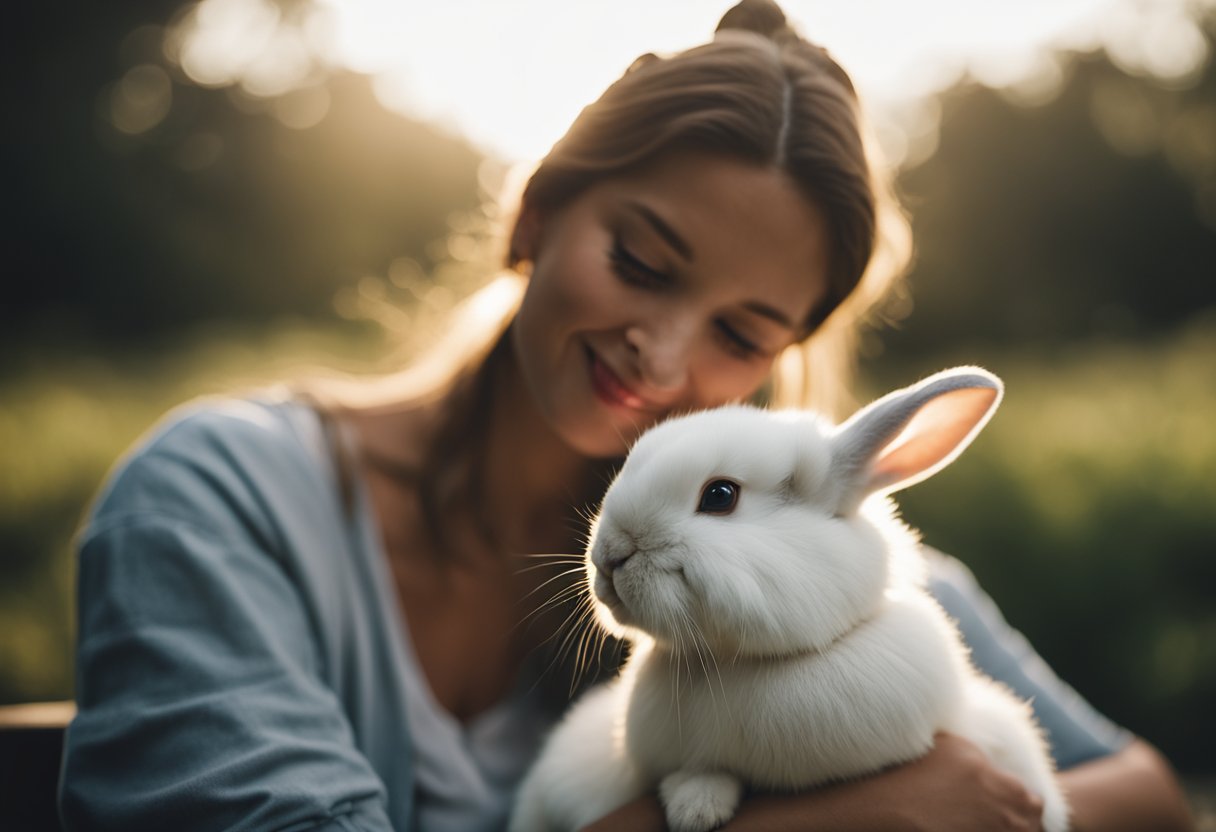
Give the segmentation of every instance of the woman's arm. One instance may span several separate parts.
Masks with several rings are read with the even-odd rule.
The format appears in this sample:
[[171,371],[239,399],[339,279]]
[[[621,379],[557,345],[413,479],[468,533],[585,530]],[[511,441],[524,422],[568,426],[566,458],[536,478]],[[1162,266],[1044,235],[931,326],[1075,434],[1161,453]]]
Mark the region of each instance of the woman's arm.
[[[77,679],[78,714],[66,733],[60,797],[61,816],[66,830],[221,830],[334,829],[390,832],[384,785],[357,746],[352,727],[334,690],[326,683],[315,618],[304,601],[293,565],[283,560],[264,509],[269,500],[252,490],[248,467],[238,467],[233,451],[232,426],[219,418],[192,416],[174,425],[146,451],[139,452],[115,475],[79,541]],[[273,452],[262,430],[254,436]]]
[[1142,830],[1167,832],[1196,829],[1186,796],[1169,764],[1148,742],[1136,739],[1118,752],[1074,767],[1060,774],[1060,779],[1072,807],[1072,832],[1116,832]]
[[343,828],[389,832],[382,785],[356,747],[350,727],[334,695],[319,680],[308,642],[309,622],[293,598],[291,587],[267,557],[180,523],[155,518],[128,522],[89,538],[82,550],[77,689],[79,711],[66,733],[60,799],[64,827],[70,830],[186,830]]
[[[919,760],[864,779],[795,796],[759,796],[745,801],[736,817],[723,827],[723,832],[773,832],[798,828],[831,829],[837,832],[884,830],[934,830],[938,832],[983,832],[1005,830],[1041,831],[1042,802],[1013,778],[992,766],[977,747],[956,736],[941,734],[933,751]],[[1073,808],[1073,832],[1168,832],[1195,829],[1186,799],[1166,761],[1149,744],[1137,739],[1120,751],[1061,773],[1061,779]],[[583,832],[666,832],[662,807],[653,796],[633,802],[586,828]]]
[[[871,832],[876,829],[892,832],[931,830],[938,832],[1003,832],[1007,830],[1040,831],[1041,800],[1027,791],[1018,780],[994,768],[975,745],[958,737],[941,733],[933,750],[923,758],[866,778],[791,796],[755,796],[744,801],[737,816],[722,828],[723,832],[774,832],[793,829],[830,829],[836,832]],[[658,800],[650,797],[633,802],[586,828],[583,832],[663,832],[667,829]]]

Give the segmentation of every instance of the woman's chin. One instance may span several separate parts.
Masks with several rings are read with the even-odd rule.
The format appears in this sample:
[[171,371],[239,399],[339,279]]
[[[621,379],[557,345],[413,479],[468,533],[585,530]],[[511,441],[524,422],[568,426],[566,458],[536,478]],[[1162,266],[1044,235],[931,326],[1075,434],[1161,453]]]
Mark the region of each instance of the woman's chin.
[[648,420],[646,423],[612,420],[602,413],[591,413],[587,418],[571,420],[573,424],[566,430],[558,430],[566,444],[583,456],[593,459],[607,459],[624,456],[633,443],[650,424]]

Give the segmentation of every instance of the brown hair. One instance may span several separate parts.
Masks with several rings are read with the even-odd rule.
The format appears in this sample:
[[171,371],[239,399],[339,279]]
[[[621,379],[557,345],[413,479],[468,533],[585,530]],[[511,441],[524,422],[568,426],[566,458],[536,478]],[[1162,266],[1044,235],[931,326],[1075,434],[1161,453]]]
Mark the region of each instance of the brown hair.
[[[871,160],[856,93],[848,76],[826,50],[800,37],[787,23],[783,11],[770,0],[744,0],[723,15],[714,41],[667,58],[645,55],[581,114],[535,170],[523,191],[521,204],[543,216],[559,209],[595,182],[644,166],[665,153],[689,149],[715,152],[783,170],[826,215],[832,242],[828,293],[804,323],[806,335],[819,333],[805,349],[794,349],[778,364],[775,396],[787,404],[815,404],[826,410],[839,410],[839,393],[846,384],[855,328],[902,271],[909,253],[907,226]],[[512,236],[506,259],[509,267],[519,267],[521,258]],[[809,363],[832,366],[811,385]],[[820,329],[835,312],[831,327]]]

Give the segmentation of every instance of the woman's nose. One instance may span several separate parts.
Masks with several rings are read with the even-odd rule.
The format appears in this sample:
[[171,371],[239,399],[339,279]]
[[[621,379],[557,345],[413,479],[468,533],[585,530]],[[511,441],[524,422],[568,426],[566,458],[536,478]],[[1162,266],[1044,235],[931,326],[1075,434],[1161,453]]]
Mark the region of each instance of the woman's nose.
[[637,358],[639,372],[644,383],[661,391],[682,388],[687,382],[694,341],[695,329],[687,322],[668,319],[628,328],[625,334],[626,341]]

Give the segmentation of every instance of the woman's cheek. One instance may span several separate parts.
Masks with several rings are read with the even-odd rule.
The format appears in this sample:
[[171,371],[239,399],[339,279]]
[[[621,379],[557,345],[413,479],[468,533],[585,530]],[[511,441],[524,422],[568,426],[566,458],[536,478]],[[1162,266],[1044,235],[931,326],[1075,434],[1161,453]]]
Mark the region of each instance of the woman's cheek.
[[727,403],[748,399],[758,390],[767,379],[772,369],[773,361],[741,362],[730,356],[723,355],[710,362],[698,376],[701,381],[698,392],[701,400],[697,406],[701,408],[717,407]]
[[631,305],[626,294],[626,288],[612,270],[603,251],[581,252],[578,257],[572,258],[562,284],[559,299],[566,320],[584,322],[592,325],[602,321],[607,325],[615,313],[625,311]]

